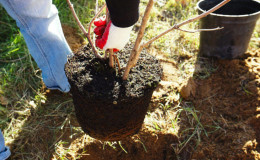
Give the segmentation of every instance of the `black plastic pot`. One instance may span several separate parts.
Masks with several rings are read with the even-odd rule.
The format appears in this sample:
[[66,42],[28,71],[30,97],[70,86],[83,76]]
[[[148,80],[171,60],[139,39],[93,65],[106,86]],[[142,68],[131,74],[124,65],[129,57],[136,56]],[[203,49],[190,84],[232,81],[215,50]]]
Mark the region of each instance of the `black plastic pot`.
[[[149,54],[144,50],[140,53],[140,58],[135,67],[131,71],[127,80],[125,81],[122,80],[122,72],[111,68],[108,64],[108,60],[103,60],[97,59],[88,47],[82,47],[73,57],[69,58],[65,68],[66,74],[71,85],[71,90],[77,119],[84,132],[95,138],[107,141],[107,140],[112,141],[121,140],[138,132],[142,125],[154,90],[156,89],[162,75],[162,68],[157,59]],[[132,48],[132,46],[127,46],[117,54],[121,65],[125,67]]]
[[145,93],[143,96],[136,98],[129,97],[125,98],[121,98],[116,101],[111,102],[111,97],[105,97],[102,99],[99,98],[82,96],[82,92],[78,91],[76,86],[73,85],[71,92],[73,95],[73,100],[77,119],[83,131],[92,137],[100,140],[107,141],[118,141],[135,134],[139,131],[142,126],[149,104],[151,100],[152,94],[155,88],[144,91]]
[[[199,54],[203,56],[215,57],[222,59],[231,59],[236,58],[244,54],[248,47],[250,39],[257,21],[260,15],[260,1],[250,0],[232,0],[221,8],[206,17],[201,19],[200,28],[203,29],[208,29],[220,27],[224,27],[224,29],[215,31],[205,32],[200,32],[200,43]],[[200,14],[212,8],[224,0],[202,0],[197,3],[197,7]]]

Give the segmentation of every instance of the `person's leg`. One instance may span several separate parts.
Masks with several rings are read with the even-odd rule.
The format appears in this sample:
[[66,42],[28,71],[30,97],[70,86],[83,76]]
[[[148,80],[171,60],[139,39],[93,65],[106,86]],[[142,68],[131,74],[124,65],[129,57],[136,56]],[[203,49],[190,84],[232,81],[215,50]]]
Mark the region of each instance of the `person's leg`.
[[0,0],[0,5],[1,3],[11,17],[15,19],[20,30],[25,40],[28,47],[30,53],[42,71],[43,80],[46,86],[51,89],[58,89],[64,92],[67,92],[71,89],[64,71],[64,66],[67,61],[67,56],[72,54],[71,50],[68,45],[64,36],[61,26],[58,14],[57,8],[52,4],[52,0]]
[[9,157],[11,153],[8,147],[5,146],[5,143],[4,138],[0,129],[0,160],[4,160],[8,158]]

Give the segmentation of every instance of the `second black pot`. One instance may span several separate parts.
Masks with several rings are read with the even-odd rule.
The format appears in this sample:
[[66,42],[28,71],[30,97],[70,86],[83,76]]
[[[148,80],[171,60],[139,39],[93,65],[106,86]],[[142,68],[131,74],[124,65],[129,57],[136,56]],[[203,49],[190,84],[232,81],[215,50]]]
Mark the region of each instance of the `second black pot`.
[[[231,59],[236,58],[244,54],[247,49],[253,32],[257,21],[260,15],[260,2],[253,0],[232,0],[216,11],[212,13],[206,17],[201,19],[200,25],[200,29],[210,29],[220,27],[224,27],[222,30],[203,32],[200,33],[200,46],[199,51],[200,55],[205,56],[214,57],[222,59]],[[224,0],[202,0],[197,3],[197,7],[200,14],[212,8]]]

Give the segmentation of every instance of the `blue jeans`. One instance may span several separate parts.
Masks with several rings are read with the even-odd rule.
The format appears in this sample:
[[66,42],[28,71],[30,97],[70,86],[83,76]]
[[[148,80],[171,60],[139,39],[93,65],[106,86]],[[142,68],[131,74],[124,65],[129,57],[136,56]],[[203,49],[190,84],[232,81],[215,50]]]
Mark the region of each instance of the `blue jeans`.
[[0,0],[0,3],[6,10],[11,17],[16,20],[17,26],[19,27],[22,34],[25,40],[30,53],[36,62],[38,66],[42,72],[42,77],[45,84],[47,88],[54,89],[58,89],[64,92],[68,92],[70,88],[64,69],[65,64],[67,61],[67,56],[73,54],[64,36],[58,14],[57,8],[52,4],[52,0]]
[[8,147],[5,147],[4,137],[3,136],[1,130],[0,131],[0,160],[4,160],[8,158],[9,157],[11,153]]
[[[58,14],[57,8],[52,4],[52,0],[0,0],[0,4],[5,8],[8,13],[16,22],[25,40],[30,53],[36,62],[38,66],[42,71],[42,77],[45,84],[47,88],[54,89],[58,89],[64,92],[69,92],[70,88],[64,69],[65,64],[67,61],[67,56],[73,54],[64,36]],[[0,160],[4,160],[10,156],[10,151],[8,147],[5,147],[4,139],[0,129]]]

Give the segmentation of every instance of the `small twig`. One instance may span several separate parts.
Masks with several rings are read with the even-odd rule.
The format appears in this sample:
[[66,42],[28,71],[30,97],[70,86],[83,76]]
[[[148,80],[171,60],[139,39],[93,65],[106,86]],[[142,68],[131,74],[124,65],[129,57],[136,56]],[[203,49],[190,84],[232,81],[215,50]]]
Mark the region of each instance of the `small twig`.
[[115,60],[118,66],[118,69],[120,72],[121,68],[120,63],[117,57],[117,55],[112,55],[114,56],[114,60]]
[[98,0],[96,0],[95,9],[95,16],[98,12]]
[[[99,14],[98,13],[98,0],[96,0],[95,9],[95,15]],[[92,41],[95,42],[95,36],[93,36]],[[90,33],[90,32],[89,31],[89,33]]]
[[[96,49],[94,43],[93,44],[94,40],[94,36],[93,38],[93,42],[91,40],[91,36],[90,35],[91,31],[91,27],[95,19],[100,15],[102,11],[105,7],[107,5],[103,5],[101,8],[96,14],[90,22],[89,25],[88,32],[87,36],[90,41],[90,43],[94,51],[94,53],[96,56],[97,57],[101,59],[103,58],[98,54]],[[97,5],[96,8],[97,10]],[[98,3],[98,0],[97,1]]]
[[108,8],[106,6],[106,24],[108,24],[110,20],[110,16]]
[[22,57],[17,59],[9,60],[4,60],[0,59],[0,62],[7,63],[20,61],[28,56],[29,55],[26,55]]
[[214,31],[223,29],[225,27],[216,27],[218,28],[209,29],[205,29],[191,30],[186,30],[179,28],[176,30],[185,31],[183,32],[193,33],[207,31]]
[[89,24],[88,33],[89,38],[90,37],[91,29],[91,27],[96,18],[100,15],[102,11],[105,7],[107,5],[103,5],[97,14],[94,16]]
[[71,10],[73,15],[76,20],[77,23],[85,36],[87,37],[87,33],[88,34],[84,27],[81,23],[78,17],[77,16],[76,12],[75,12],[73,4],[69,1],[71,0],[67,0],[67,2],[69,6],[70,10]]
[[114,68],[114,60],[113,56],[114,54],[112,49],[107,50],[109,51],[109,66],[113,68]]
[[132,49],[131,54],[127,65],[125,69],[125,71],[123,75],[123,80],[126,80],[129,74],[131,68],[136,64],[140,54],[140,50],[139,48],[141,41],[143,37],[147,22],[148,22],[150,12],[151,12],[152,7],[154,3],[154,1],[153,0],[149,0],[142,20],[141,27],[140,29],[137,37],[135,43],[133,50]]
[[0,21],[0,24],[8,25],[6,26],[12,27],[12,25],[5,22]]
[[185,21],[175,25],[171,28],[162,33],[157,36],[153,38],[147,42],[145,44],[141,45],[140,49],[144,49],[142,48],[146,47],[153,42],[162,36],[166,34],[175,29],[179,29],[180,30],[179,28],[184,25],[194,21],[202,18],[206,16],[215,11],[230,1],[232,0],[225,0],[223,1],[216,6],[206,12],[203,13],[193,18],[189,19]]
[[102,11],[105,7],[107,5],[103,5],[99,11],[93,18],[90,22],[89,25],[88,32],[87,36],[88,38],[91,42],[90,43],[94,51],[95,56],[101,59],[103,59],[97,52],[96,48],[95,47],[94,42],[93,44],[94,40],[94,36],[93,39],[93,43],[90,39],[91,39],[90,32],[91,34],[91,27],[95,19],[100,15]]
[[181,23],[176,25],[175,27],[178,28],[184,25],[194,21],[202,18],[205,17],[211,13],[215,11],[223,6],[227,3],[231,1],[232,0],[223,0],[223,1],[211,9],[201,14],[200,15],[193,18],[187,20]]
[[69,1],[71,0],[67,0],[67,2],[72,13],[74,18],[75,18],[76,21],[78,25],[83,33],[87,38],[88,42],[89,42],[94,53],[96,57],[102,59],[102,57],[100,56],[95,48],[95,47],[92,42],[89,36],[89,35],[82,24],[81,23],[78,17],[77,16],[77,15],[74,9],[73,4]]

